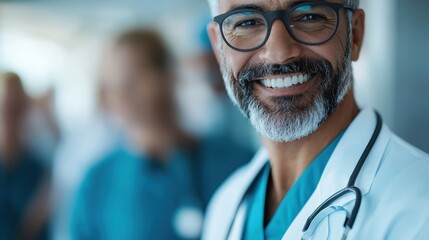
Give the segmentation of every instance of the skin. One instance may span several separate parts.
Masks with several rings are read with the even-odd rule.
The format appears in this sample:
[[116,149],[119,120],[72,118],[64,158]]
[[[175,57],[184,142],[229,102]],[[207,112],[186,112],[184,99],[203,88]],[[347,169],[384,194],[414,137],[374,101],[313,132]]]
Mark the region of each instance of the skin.
[[[283,198],[302,173],[313,160],[332,140],[352,122],[359,112],[353,93],[353,88],[350,88],[343,100],[323,124],[314,132],[308,136],[292,142],[275,142],[263,136],[262,141],[269,154],[271,166],[271,175],[267,187],[265,213],[265,226],[272,217]],[[251,52],[239,52],[232,49],[223,43],[221,48],[218,48],[221,37],[218,25],[213,22],[208,25],[208,31],[217,60],[221,64],[222,54],[226,57],[226,64],[228,69],[232,70],[235,81],[239,72],[247,64],[284,64],[303,57],[319,57],[327,60],[335,67],[339,66],[338,59],[344,58],[344,52],[347,41],[347,22],[345,11],[340,10],[340,24],[335,36],[329,41],[323,45],[311,46],[303,45],[297,42],[290,36],[282,22],[277,19],[273,24],[271,34],[266,44],[261,48]],[[220,0],[220,15],[238,6],[251,4],[259,6],[268,11],[286,9],[294,1],[282,0]],[[364,11],[360,9],[354,12],[352,20],[352,42],[351,57],[354,62],[358,60],[363,40],[365,19]],[[272,104],[269,99],[270,96],[296,94],[296,91],[270,91],[262,87],[255,82],[253,88],[255,95],[265,103]],[[330,2],[343,3],[339,0],[331,0]],[[275,76],[276,78],[285,76]]]
[[185,143],[189,142],[188,139],[177,126],[175,118],[175,109],[173,99],[173,78],[171,72],[167,69],[162,69],[155,65],[151,62],[144,46],[140,46],[135,44],[123,44],[114,47],[108,55],[103,74],[104,75],[102,84],[103,102],[105,108],[116,120],[120,122],[121,127],[129,141],[135,150],[147,154],[156,160],[165,161],[174,147],[174,143],[181,140]]
[[28,106],[28,99],[23,89],[19,79],[15,74],[5,73],[0,76],[0,129],[0,153],[3,157],[3,163],[5,167],[12,168],[18,164],[19,156],[22,150],[20,135],[20,129],[24,120],[26,110]]

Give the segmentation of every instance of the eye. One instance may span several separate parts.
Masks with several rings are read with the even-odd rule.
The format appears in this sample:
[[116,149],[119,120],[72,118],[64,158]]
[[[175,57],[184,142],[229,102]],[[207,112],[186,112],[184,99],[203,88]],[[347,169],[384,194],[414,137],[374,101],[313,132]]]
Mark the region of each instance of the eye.
[[235,25],[236,29],[238,27],[245,27],[247,28],[256,26],[264,24],[259,20],[257,19],[247,19],[249,20],[244,20],[239,22],[236,24]]
[[299,21],[307,22],[324,21],[328,19],[325,16],[317,14],[304,14],[306,15],[302,15],[299,17]]

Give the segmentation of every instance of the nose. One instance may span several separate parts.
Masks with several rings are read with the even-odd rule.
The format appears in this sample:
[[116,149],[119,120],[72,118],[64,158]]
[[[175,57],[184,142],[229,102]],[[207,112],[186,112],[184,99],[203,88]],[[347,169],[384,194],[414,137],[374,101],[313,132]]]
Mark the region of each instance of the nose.
[[262,50],[262,57],[265,63],[270,64],[281,64],[299,56],[302,50],[300,44],[293,39],[287,30],[284,24],[281,20],[274,20],[269,37]]

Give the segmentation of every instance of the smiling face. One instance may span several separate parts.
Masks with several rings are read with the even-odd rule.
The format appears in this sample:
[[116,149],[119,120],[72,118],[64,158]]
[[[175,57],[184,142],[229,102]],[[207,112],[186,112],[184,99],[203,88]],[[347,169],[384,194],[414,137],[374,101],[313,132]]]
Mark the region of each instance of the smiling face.
[[[234,102],[249,119],[258,132],[274,141],[283,142],[293,141],[305,137],[312,133],[328,118],[351,88],[352,77],[351,61],[358,59],[363,33],[363,13],[359,10],[358,18],[348,19],[346,10],[340,8],[338,17],[339,21],[338,29],[333,37],[328,41],[319,45],[307,45],[299,42],[290,35],[283,21],[277,19],[273,21],[271,32],[265,44],[255,50],[244,52],[235,50],[225,43],[222,37],[217,23],[210,23],[209,31],[214,48],[220,63],[226,87],[230,96]],[[275,0],[220,0],[220,13],[224,13],[240,8],[252,8],[263,12],[287,10],[302,1]],[[307,21],[315,18],[311,15],[302,16]],[[253,22],[246,21],[246,28]],[[356,33],[353,27],[359,26]],[[336,4],[342,1],[331,1]],[[267,23],[259,21],[262,25]]]

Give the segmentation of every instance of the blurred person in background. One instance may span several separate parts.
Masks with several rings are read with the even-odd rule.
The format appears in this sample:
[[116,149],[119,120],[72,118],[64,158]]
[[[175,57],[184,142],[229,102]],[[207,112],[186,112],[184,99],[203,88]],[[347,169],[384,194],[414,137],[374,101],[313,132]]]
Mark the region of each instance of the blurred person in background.
[[78,195],[72,221],[72,239],[198,239],[200,235],[204,211],[211,196],[220,183],[234,170],[245,162],[253,152],[237,148],[224,148],[228,143],[201,140],[197,140],[180,127],[176,117],[177,113],[175,98],[175,78],[169,52],[158,33],[150,30],[136,29],[124,33],[117,38],[106,57],[104,70],[102,74],[102,85],[108,112],[115,123],[123,132],[125,139],[123,146],[112,151],[90,170],[83,183]]
[[[243,151],[243,149],[258,149],[260,144],[256,133],[243,115],[239,113],[229,99],[227,94],[219,67],[213,52],[206,28],[208,21],[205,17],[198,16],[191,18],[192,23],[198,22],[202,27],[187,29],[188,32],[184,34],[188,38],[183,40],[182,49],[189,49],[180,54],[179,69],[180,76],[178,90],[178,98],[181,103],[180,116],[185,128],[206,141],[209,139],[216,142],[223,143],[223,148],[233,151]],[[170,34],[180,34],[174,32]]]
[[1,73],[0,76],[0,238],[5,240],[14,239],[47,239],[47,225],[49,214],[49,181],[48,172],[42,164],[42,160],[25,145],[22,131],[26,118],[28,107],[30,101],[25,92],[19,76],[13,73]]
[[71,222],[74,200],[78,192],[79,187],[82,183],[83,179],[91,167],[101,161],[103,157],[119,146],[122,139],[118,130],[109,117],[106,110],[106,101],[103,87],[98,86],[96,94],[96,111],[93,117],[89,121],[79,128],[67,133],[61,140],[54,156],[53,171],[53,203],[52,234],[52,239],[65,240],[71,239]]
[[55,89],[52,88],[37,97],[33,97],[28,111],[24,128],[25,132],[25,144],[36,154],[41,157],[45,166],[50,167],[60,140],[60,131],[54,111]]

